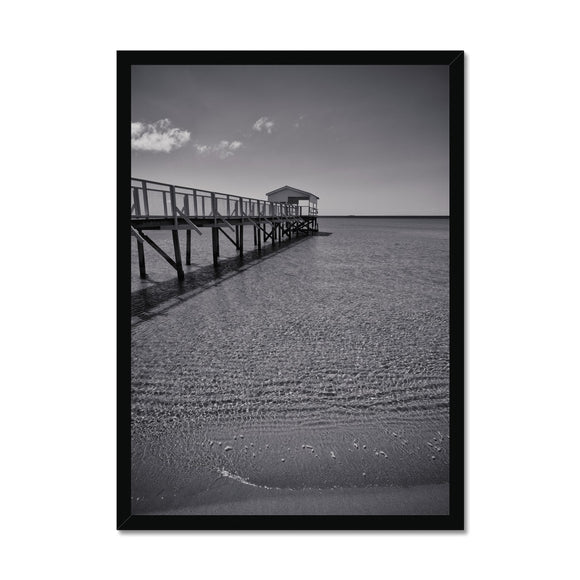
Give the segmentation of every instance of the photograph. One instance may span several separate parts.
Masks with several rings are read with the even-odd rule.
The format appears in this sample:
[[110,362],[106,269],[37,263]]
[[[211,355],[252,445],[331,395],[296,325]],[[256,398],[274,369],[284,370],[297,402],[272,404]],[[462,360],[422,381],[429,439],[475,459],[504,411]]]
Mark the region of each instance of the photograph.
[[117,333],[117,529],[135,529],[307,529],[464,530],[464,60],[462,51],[117,51]]
[[580,315],[575,185],[580,127],[576,18],[568,2],[522,8],[518,3],[362,3],[349,10],[321,1],[276,5],[263,1],[246,3],[116,3],[104,6],[7,4],[4,141],[7,176],[4,240],[4,414],[5,578],[171,579],[186,576],[243,580],[366,579],[388,574],[397,580],[560,579],[578,576],[576,474],[578,390],[575,385]]

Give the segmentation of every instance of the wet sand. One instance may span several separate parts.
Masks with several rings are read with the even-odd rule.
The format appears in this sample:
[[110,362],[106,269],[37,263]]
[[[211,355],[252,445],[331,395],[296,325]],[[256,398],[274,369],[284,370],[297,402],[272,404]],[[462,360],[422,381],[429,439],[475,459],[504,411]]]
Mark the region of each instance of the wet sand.
[[444,513],[448,507],[449,454],[448,265],[448,224],[445,220],[382,220],[328,220],[332,236],[303,239],[237,270],[232,262],[228,275],[197,287],[173,292],[174,281],[147,282],[146,295],[135,296],[132,329],[132,504],[134,513],[275,513],[421,513]]
[[174,421],[167,425],[150,426],[143,434],[135,430],[133,441],[133,485],[132,508],[136,514],[181,512],[202,513],[208,503],[216,509],[242,500],[246,510],[250,507],[285,510],[283,499],[294,507],[304,500],[305,509],[312,509],[318,501],[323,509],[336,509],[352,489],[354,500],[344,502],[344,510],[375,509],[380,513],[397,513],[393,498],[403,499],[402,508],[414,513],[425,505],[427,496],[432,493],[433,507],[439,513],[447,508],[447,496],[442,490],[448,479],[449,438],[431,421],[418,420],[401,422],[390,421],[387,429],[383,418],[371,419],[365,422],[342,419],[334,425],[298,425],[295,418],[275,422],[265,420],[244,422],[231,416],[201,423]]
[[404,488],[400,487],[380,487],[313,489],[298,490],[257,488],[233,481],[224,477],[217,481],[211,489],[200,494],[192,505],[150,512],[168,515],[447,515],[449,508],[449,484],[445,483]]

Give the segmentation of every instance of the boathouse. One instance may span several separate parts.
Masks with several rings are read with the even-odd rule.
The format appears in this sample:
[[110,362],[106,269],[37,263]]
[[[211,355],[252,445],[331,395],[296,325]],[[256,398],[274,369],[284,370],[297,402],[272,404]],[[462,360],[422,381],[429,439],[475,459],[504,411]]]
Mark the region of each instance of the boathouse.
[[315,215],[318,213],[317,208],[319,197],[309,192],[286,185],[275,190],[271,191],[266,194],[268,201],[285,203],[299,206],[299,215]]

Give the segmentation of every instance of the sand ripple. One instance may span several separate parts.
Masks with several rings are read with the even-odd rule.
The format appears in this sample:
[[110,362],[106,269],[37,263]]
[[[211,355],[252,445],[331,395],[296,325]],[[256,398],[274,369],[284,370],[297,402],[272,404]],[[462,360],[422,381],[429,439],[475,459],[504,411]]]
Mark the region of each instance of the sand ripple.
[[446,222],[362,223],[333,223],[333,236],[312,238],[266,260],[235,277],[181,301],[168,312],[142,319],[132,330],[132,409],[134,502],[143,510],[191,500],[225,474],[241,483],[274,488],[326,488],[338,486],[409,485],[440,483],[448,480],[449,353],[448,348],[448,235]]

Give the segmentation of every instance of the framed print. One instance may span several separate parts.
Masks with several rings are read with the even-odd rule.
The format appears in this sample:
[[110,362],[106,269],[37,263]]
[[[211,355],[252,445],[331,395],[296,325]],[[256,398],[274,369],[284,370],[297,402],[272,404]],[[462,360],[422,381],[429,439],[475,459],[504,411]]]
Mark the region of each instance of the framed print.
[[121,52],[117,53],[118,95],[118,466],[117,529],[462,530],[464,525],[464,405],[463,262],[464,258],[463,51],[353,52]]

